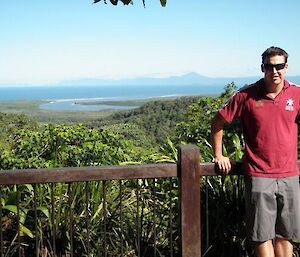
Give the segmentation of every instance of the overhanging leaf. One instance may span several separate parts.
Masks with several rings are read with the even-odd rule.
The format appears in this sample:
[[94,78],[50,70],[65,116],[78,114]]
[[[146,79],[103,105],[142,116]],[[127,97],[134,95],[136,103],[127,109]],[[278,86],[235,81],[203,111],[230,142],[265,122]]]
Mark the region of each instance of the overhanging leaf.
[[161,4],[161,6],[165,7],[166,5],[167,0],[160,0]]
[[110,1],[113,5],[117,5],[118,1],[119,0],[110,0]]
[[123,2],[124,5],[127,5],[133,1],[130,0],[121,0],[119,1]]

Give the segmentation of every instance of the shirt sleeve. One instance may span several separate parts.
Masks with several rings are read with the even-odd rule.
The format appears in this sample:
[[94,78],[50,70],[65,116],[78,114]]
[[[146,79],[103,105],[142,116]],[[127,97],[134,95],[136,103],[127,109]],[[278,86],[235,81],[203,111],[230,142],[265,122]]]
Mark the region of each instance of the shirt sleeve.
[[227,123],[231,123],[234,119],[240,119],[243,110],[244,100],[241,92],[238,92],[232,96],[227,102],[224,106],[219,109],[219,114],[225,119]]

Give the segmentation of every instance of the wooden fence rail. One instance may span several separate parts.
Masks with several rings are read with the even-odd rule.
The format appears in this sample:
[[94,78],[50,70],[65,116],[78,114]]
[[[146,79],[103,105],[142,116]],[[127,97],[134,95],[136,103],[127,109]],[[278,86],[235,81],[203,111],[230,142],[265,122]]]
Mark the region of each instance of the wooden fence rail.
[[[104,181],[109,180],[167,178],[178,177],[180,182],[179,188],[180,192],[180,205],[181,225],[180,229],[181,233],[180,246],[181,244],[181,257],[201,257],[201,241],[200,196],[200,176],[211,176],[216,175],[215,167],[213,163],[200,163],[199,160],[200,155],[197,147],[193,145],[185,145],[178,148],[178,164],[160,164],[117,166],[84,167],[66,168],[32,169],[16,170],[6,170],[0,171],[0,185],[40,184],[47,183],[70,182]],[[233,174],[241,170],[240,164],[233,165]]]

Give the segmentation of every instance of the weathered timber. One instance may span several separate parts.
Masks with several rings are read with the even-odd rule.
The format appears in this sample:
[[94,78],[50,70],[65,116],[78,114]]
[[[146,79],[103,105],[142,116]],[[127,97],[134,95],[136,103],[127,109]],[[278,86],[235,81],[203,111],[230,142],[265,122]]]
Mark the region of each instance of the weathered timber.
[[169,163],[171,164],[160,164],[138,165],[116,166],[79,167],[58,168],[42,169],[34,169],[12,170],[6,170],[0,171],[0,185],[21,184],[51,183],[64,182],[81,182],[86,181],[109,180],[113,180],[147,178],[160,178],[177,177],[177,171],[176,164]]
[[[120,166],[108,166],[86,167],[74,167],[38,169],[6,170],[0,171],[0,185],[21,184],[52,183],[63,182],[76,182],[102,180],[113,180],[147,178],[160,178],[177,177],[177,171],[176,164],[169,163],[167,164],[132,165]],[[218,175],[217,169],[213,163],[200,163],[201,169],[201,176],[213,176]],[[242,163],[237,163],[233,165],[232,175],[241,174],[242,168]]]
[[200,158],[199,150],[196,146],[190,145],[184,145],[179,148],[179,161],[178,166],[180,181],[180,202],[181,224],[181,253],[182,257],[201,257],[201,248],[200,215],[200,192],[199,179],[200,169],[199,156]]
[[[115,180],[145,179],[166,178],[175,178],[179,177],[180,185],[180,195],[181,235],[181,257],[201,257],[201,235],[200,202],[200,178],[203,176],[213,176],[220,175],[217,166],[213,163],[199,163],[200,156],[198,147],[193,145],[185,145],[179,147],[178,155],[178,164],[171,163],[138,165],[81,167],[54,168],[36,169],[10,170],[4,170],[0,171],[0,185],[38,184],[64,182],[62,183]],[[243,175],[243,166],[241,162],[236,163],[232,162],[232,169],[229,175]],[[3,238],[2,233],[0,230],[1,248],[3,250]],[[172,250],[172,242],[171,245],[171,257],[173,253]],[[37,247],[37,256],[40,250]],[[0,215],[3,209],[0,208]],[[171,222],[170,227],[174,225]],[[298,165],[300,166],[299,160]]]
[[[202,176],[212,176],[221,175],[219,171],[217,166],[213,163],[209,162],[202,162],[204,163],[200,163],[201,170],[201,174],[198,175]],[[231,165],[232,163],[232,168],[229,174],[230,175],[244,175],[242,162],[233,162],[232,160]]]

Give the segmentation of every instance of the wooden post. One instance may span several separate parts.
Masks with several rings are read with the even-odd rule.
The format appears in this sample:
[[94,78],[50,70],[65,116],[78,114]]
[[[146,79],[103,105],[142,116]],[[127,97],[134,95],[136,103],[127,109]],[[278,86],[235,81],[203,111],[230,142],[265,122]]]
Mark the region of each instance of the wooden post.
[[200,185],[199,180],[200,170],[199,149],[194,145],[184,145],[179,147],[178,169],[179,173],[180,181],[180,203],[181,225],[181,257],[201,257],[201,237],[200,204]]

